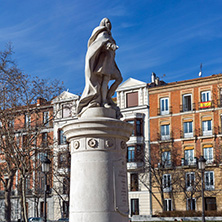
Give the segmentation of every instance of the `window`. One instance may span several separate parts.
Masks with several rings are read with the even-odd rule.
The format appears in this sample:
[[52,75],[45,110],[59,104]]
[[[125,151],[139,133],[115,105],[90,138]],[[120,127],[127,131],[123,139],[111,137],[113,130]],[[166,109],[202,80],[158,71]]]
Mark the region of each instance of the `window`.
[[143,155],[142,156],[143,147],[139,145],[135,145],[137,146],[129,146],[127,149],[127,162],[135,162],[142,161]]
[[206,171],[205,174],[205,189],[209,190],[213,190],[214,188],[214,172],[212,171]]
[[35,189],[38,194],[40,194],[44,192],[45,184],[44,178],[44,174],[41,172],[37,171],[35,186]]
[[211,101],[211,92],[209,91],[204,91],[202,92],[201,93],[201,102],[206,102]]
[[63,178],[63,194],[68,194],[69,192],[69,182],[68,178]]
[[164,174],[163,177],[163,186],[164,192],[169,192],[171,189],[171,175],[169,174]]
[[62,153],[59,153],[58,156],[58,167],[61,168],[66,168],[68,165],[68,153],[66,152]]
[[161,98],[160,101],[160,114],[163,115],[169,114],[169,98]]
[[135,215],[139,215],[139,199],[131,199],[131,216]]
[[68,218],[69,216],[69,201],[63,201],[63,218]]
[[[222,116],[221,114],[220,118],[221,130],[222,128]],[[220,130],[220,135],[222,133]],[[222,104],[221,105],[222,107]]]
[[192,105],[191,94],[186,94],[184,95],[183,96],[183,109],[184,113],[186,111],[191,111],[192,109]]
[[65,137],[63,132],[60,128],[58,131],[58,145],[62,145],[66,144],[66,137]]
[[43,122],[44,126],[49,126],[49,112],[47,111],[48,112],[43,112]]
[[66,105],[62,105],[62,118],[71,117],[71,113],[72,115],[71,110],[71,106],[72,108],[71,104],[64,104]]
[[[40,203],[40,217],[43,217],[44,215],[44,203],[42,200]],[[47,201],[46,203],[46,218],[47,216]]]
[[207,121],[202,121],[202,126],[203,136],[210,135],[212,135],[212,120],[205,120]]
[[[129,123],[134,126],[134,120],[128,120],[130,121],[126,121]],[[135,136],[135,132],[134,128],[136,127],[133,127],[133,130],[131,136]]]
[[161,125],[161,140],[169,140],[170,138],[170,134],[169,125]]
[[187,210],[196,210],[196,199],[192,198],[188,198],[187,201]]
[[11,127],[13,130],[14,127],[14,119],[12,119],[8,121],[8,125],[10,129]]
[[136,120],[136,136],[142,136],[142,120]]
[[171,164],[171,152],[169,151],[166,151],[162,152],[162,165],[165,166],[170,166]]
[[171,199],[164,199],[164,211],[172,211],[172,203]]
[[189,122],[184,122],[184,138],[194,137],[193,136],[193,122],[191,121]]
[[28,139],[27,135],[23,135],[22,138],[22,143],[23,147],[29,146],[28,145]]
[[128,146],[127,157],[127,162],[135,162],[135,147],[134,146],[130,146],[129,148]]
[[190,173],[186,173],[186,186],[187,190],[192,190],[193,186],[194,188],[195,177],[195,173],[193,172],[188,172]]
[[210,108],[212,104],[211,103],[211,92],[209,91],[203,91],[205,92],[201,92],[201,97],[200,108],[202,109],[206,108]]
[[42,147],[47,147],[48,143],[48,138],[47,133],[42,133]]
[[133,107],[138,106],[138,92],[133,92],[131,93],[127,93],[126,96],[126,106],[129,107]]
[[31,185],[30,181],[31,183],[30,178],[31,177],[27,177],[26,180],[26,194],[32,194]]
[[137,145],[136,148],[136,157],[137,163],[139,161],[143,161],[143,147],[141,145]]
[[185,165],[192,165],[196,164],[194,160],[194,150],[192,149],[188,149],[190,150],[186,150],[184,151],[184,155],[185,159],[184,157],[185,163]]
[[133,120],[128,120],[127,122],[133,125],[133,131],[131,135],[132,136],[142,136],[143,134],[143,123],[142,119],[135,119]]
[[206,211],[210,211],[217,210],[216,199],[216,197],[205,197],[205,209]]
[[204,154],[204,158],[206,159],[206,164],[212,163],[213,161],[213,147],[208,147],[203,149],[204,153],[203,151]]
[[31,116],[29,115],[25,115],[24,120],[24,124],[26,128],[30,127],[31,123]]
[[130,191],[138,191],[138,174],[137,173],[134,173],[130,174]]

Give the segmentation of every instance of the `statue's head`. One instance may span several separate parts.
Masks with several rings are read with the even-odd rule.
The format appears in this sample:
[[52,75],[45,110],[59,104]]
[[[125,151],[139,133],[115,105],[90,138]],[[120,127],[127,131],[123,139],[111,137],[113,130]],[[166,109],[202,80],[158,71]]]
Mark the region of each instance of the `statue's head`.
[[100,26],[104,26],[110,31],[112,27],[111,24],[110,20],[107,18],[103,18],[100,23]]

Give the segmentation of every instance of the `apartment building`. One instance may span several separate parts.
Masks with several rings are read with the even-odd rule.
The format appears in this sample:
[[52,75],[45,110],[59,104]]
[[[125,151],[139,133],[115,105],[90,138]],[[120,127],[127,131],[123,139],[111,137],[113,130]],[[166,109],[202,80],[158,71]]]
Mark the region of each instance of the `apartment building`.
[[[52,155],[53,125],[50,117],[53,116],[53,109],[51,102],[47,102],[45,99],[39,98],[36,104],[33,104],[28,107],[19,107],[1,112],[0,125],[1,139],[0,150],[1,148],[0,157],[1,178],[0,187],[0,220],[3,221],[5,217],[4,210],[5,191],[4,186],[13,178],[13,182],[11,190],[11,197],[10,197],[12,206],[11,217],[12,220],[17,220],[21,218],[21,186],[22,170],[24,169],[26,200],[26,205],[28,213],[31,216],[43,215],[44,201],[43,202],[44,186],[44,176],[41,170],[41,156],[47,154],[52,160]],[[48,206],[50,206],[51,198],[51,194],[48,197]],[[5,169],[6,163],[9,163],[8,171]],[[15,166],[17,163],[17,169]],[[15,171],[12,175],[11,173]]]
[[128,183],[129,197],[129,211],[130,216],[137,215],[151,215],[151,198],[149,189],[147,189],[147,186],[150,186],[149,175],[144,182],[144,184],[140,182],[140,174],[143,169],[144,159],[144,155],[149,156],[149,123],[148,118],[149,114],[148,103],[148,89],[146,83],[132,78],[130,78],[124,82],[120,85],[116,91],[117,93],[117,104],[120,108],[121,112],[123,116],[122,120],[126,121],[130,123],[134,126],[133,132],[127,144],[127,158]]
[[62,126],[73,119],[77,119],[76,114],[76,105],[78,98],[80,97],[67,91],[65,91],[62,93],[52,101],[54,113],[54,124],[53,128],[54,140],[54,145],[53,154],[54,158],[53,165],[54,170],[53,185],[53,214],[51,218],[54,220],[58,220],[60,218],[64,218],[68,217],[69,213],[69,202],[70,180],[70,170],[71,162],[69,149],[69,145],[67,142],[62,130]]
[[206,160],[206,168],[204,174],[205,196],[204,201],[206,210],[222,210],[222,164],[221,154],[222,122],[222,74],[171,83],[163,85],[150,85],[149,90],[150,120],[150,145],[152,162],[155,167],[153,169],[153,175],[158,172],[158,175],[162,177],[161,183],[157,184],[157,178],[153,183],[153,193],[157,198],[152,198],[153,215],[162,210],[166,211],[179,210],[202,210],[200,187],[200,173],[197,167],[198,158],[203,155]]

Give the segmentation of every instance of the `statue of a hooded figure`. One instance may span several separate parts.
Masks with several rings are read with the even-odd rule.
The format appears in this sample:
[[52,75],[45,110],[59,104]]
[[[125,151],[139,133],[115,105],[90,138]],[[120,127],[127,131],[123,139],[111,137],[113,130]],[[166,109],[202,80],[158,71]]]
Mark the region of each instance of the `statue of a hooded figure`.
[[[100,25],[94,29],[90,38],[88,42],[88,48],[85,59],[85,88],[78,104],[77,109],[77,114],[80,116],[87,109],[91,107],[103,107],[108,108],[110,107],[118,111],[118,107],[116,105],[112,100],[112,96],[113,96],[118,86],[122,81],[122,77],[120,72],[116,64],[115,59],[115,51],[118,47],[116,43],[111,34],[111,24],[108,18],[104,18],[100,23]],[[114,80],[113,84],[112,84],[109,89],[108,84],[110,80]]]

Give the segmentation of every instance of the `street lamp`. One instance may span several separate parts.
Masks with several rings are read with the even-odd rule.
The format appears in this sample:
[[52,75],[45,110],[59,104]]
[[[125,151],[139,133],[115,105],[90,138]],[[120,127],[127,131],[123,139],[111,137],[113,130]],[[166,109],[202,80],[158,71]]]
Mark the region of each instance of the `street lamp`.
[[201,171],[201,176],[202,192],[202,222],[205,222],[205,212],[204,197],[204,172],[206,163],[206,159],[202,156],[201,156],[198,161],[198,167]]
[[46,206],[46,202],[47,188],[47,175],[50,169],[50,166],[51,162],[46,155],[42,160],[41,163],[42,161],[42,172],[44,173],[45,177],[45,182],[44,197],[44,222],[48,221],[47,220]]

